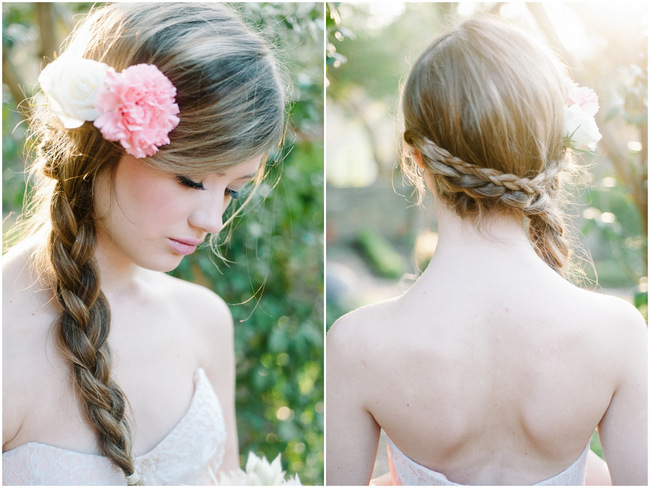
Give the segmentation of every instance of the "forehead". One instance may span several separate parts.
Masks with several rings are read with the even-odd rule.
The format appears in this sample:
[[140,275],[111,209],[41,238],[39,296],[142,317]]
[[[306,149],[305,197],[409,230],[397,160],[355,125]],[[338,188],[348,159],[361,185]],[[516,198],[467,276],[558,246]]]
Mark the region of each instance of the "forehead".
[[170,165],[160,164],[154,160],[147,161],[145,164],[150,167],[163,173],[181,175],[202,180],[211,177],[215,177],[226,178],[235,180],[242,179],[250,179],[256,176],[264,158],[264,155],[259,155],[243,162],[230,165],[216,163],[212,165],[206,164],[200,164],[196,165],[189,161],[185,164],[176,164]]
[[227,168],[221,171],[217,171],[216,174],[220,176],[231,177],[235,179],[248,179],[252,178],[256,175],[262,160],[262,156],[260,155],[249,160]]

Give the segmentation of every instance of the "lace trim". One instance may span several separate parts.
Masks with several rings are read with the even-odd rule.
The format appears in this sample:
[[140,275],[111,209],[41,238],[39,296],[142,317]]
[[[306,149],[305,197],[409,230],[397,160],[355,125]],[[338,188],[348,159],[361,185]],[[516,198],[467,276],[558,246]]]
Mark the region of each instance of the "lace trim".
[[[222,461],[225,448],[226,429],[220,404],[203,368],[198,368],[194,376],[195,391],[186,413],[167,435],[149,452],[137,457],[135,461],[137,472],[145,485],[207,484],[210,480],[210,470],[216,472]],[[100,455],[81,453],[38,442],[29,442],[3,453],[3,484],[22,485],[126,485],[125,475],[106,458]]]

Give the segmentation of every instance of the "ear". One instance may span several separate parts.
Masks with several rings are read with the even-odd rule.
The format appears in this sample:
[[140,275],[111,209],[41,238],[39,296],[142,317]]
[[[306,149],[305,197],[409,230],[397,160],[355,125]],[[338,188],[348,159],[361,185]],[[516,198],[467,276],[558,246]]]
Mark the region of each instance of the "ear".
[[416,149],[410,146],[411,156],[416,163],[419,168],[421,168],[425,169],[425,165],[422,158],[422,154]]

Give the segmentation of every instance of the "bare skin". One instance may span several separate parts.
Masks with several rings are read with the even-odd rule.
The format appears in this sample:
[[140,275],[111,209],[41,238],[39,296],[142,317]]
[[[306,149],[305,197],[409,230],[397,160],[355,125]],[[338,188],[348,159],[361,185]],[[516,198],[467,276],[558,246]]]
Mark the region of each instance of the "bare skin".
[[[100,180],[95,197],[99,214],[96,219],[97,243],[95,254],[100,270],[101,288],[109,301],[111,312],[111,327],[108,339],[113,358],[112,373],[128,399],[127,414],[132,430],[134,455],[139,456],[148,453],[169,433],[188,410],[194,391],[194,374],[199,367],[204,369],[220,401],[226,425],[227,439],[221,471],[227,472],[239,468],[237,435],[234,405],[235,369],[232,315],[222,299],[206,288],[176,279],[161,272],[175,268],[182,258],[169,239],[195,239],[200,243],[209,233],[220,232],[222,215],[231,198],[230,188],[239,188],[254,174],[260,162],[258,158],[204,178],[204,187],[198,190],[182,185],[175,175],[156,170],[129,156],[124,156],[118,165],[112,192],[108,186],[109,182]],[[83,453],[99,454],[95,432],[83,415],[73,390],[68,366],[58,348],[52,325],[61,313],[60,306],[40,280],[31,260],[35,245],[26,242],[10,250],[3,258],[3,452],[30,442],[39,442]]]
[[[114,377],[125,393],[131,408],[127,410],[134,437],[134,452],[136,456],[149,452],[168,434],[187,411],[194,391],[193,376],[198,367],[204,368],[220,400],[227,426],[227,447],[222,469],[230,470],[238,468],[238,452],[234,410],[234,358],[232,317],[224,302],[207,289],[152,271],[138,269],[127,285],[104,289],[111,306],[112,323],[109,341],[112,352]],[[50,324],[58,317],[59,307],[34,279],[33,273],[25,265],[27,252],[22,252],[5,262],[3,294],[3,452],[33,441],[84,453],[99,454],[95,434],[85,419],[75,398],[69,375],[69,369],[58,350]]]
[[445,474],[453,482],[464,484],[534,484],[561,472],[578,458],[598,426],[613,484],[647,485],[647,331],[644,320],[634,307],[619,299],[582,290],[568,283],[538,258],[528,240],[522,222],[512,218],[496,216],[484,222],[482,231],[439,204],[439,240],[435,255],[420,279],[403,296],[352,312],[335,323],[327,337],[327,485],[362,485],[369,484],[381,427],[405,454],[420,464]]

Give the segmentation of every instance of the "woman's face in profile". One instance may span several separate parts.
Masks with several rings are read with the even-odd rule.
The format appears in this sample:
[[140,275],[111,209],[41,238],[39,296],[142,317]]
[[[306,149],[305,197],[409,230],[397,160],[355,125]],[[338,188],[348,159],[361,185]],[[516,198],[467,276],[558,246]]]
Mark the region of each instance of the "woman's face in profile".
[[243,186],[255,176],[261,161],[260,156],[217,173],[213,173],[200,177],[172,173],[154,168],[129,155],[124,155],[119,161],[113,178],[105,173],[98,176],[95,187],[95,213],[98,251],[104,254],[113,265],[133,263],[144,268],[159,271],[170,271],[176,268],[184,256],[194,252],[210,233],[219,233],[223,224],[223,215],[231,200],[237,198]]

